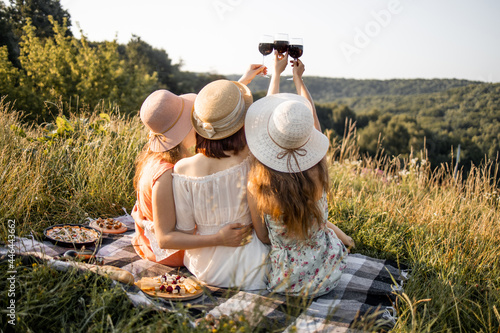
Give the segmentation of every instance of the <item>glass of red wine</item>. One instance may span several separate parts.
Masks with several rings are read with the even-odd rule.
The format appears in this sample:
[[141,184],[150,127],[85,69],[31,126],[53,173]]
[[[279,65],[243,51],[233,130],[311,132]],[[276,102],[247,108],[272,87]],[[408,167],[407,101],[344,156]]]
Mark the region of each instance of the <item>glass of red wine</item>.
[[[259,52],[263,55],[263,59],[262,63],[264,66],[265,62],[265,56],[266,56],[272,53],[274,46],[274,40],[273,36],[269,35],[263,35],[260,40],[259,45]],[[269,76],[262,73],[261,72],[260,76],[264,77],[269,78]]]
[[[296,60],[302,56],[303,52],[303,39],[301,38],[291,38],[290,43],[288,49],[288,54],[295,60]],[[288,79],[289,80],[293,80],[293,77]]]
[[274,42],[274,48],[278,53],[278,54],[282,56],[285,54],[284,53],[288,52],[289,40],[288,34],[284,33],[279,33],[275,35]]
[[274,39],[274,49],[281,55],[288,51],[289,42],[288,35],[289,34],[281,33],[277,33]]

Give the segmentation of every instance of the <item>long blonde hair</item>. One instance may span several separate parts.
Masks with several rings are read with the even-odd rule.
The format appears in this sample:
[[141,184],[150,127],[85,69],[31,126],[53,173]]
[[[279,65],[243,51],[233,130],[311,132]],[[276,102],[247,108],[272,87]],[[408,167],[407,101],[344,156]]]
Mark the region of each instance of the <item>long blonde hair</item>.
[[137,192],[140,178],[142,177],[143,169],[149,162],[154,160],[163,161],[174,164],[180,160],[183,156],[183,150],[181,144],[179,144],[171,149],[167,151],[161,152],[154,152],[149,149],[149,144],[146,144],[142,151],[138,155],[135,162],[135,175],[133,181],[134,188]]
[[305,171],[298,173],[285,173],[273,170],[260,163],[257,159],[253,158],[251,170],[248,175],[250,190],[256,199],[257,207],[261,214],[269,214],[274,221],[281,220],[290,232],[290,236],[299,239],[306,239],[310,236],[309,233],[310,228],[316,223],[320,223],[323,217],[323,213],[318,206],[316,200],[321,190],[327,191],[329,186],[328,170],[325,157],[313,167]]

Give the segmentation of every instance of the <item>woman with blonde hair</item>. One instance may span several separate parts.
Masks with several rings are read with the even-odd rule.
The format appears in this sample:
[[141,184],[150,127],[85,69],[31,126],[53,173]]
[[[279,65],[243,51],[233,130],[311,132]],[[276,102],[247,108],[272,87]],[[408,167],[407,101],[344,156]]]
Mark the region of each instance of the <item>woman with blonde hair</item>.
[[336,286],[345,267],[348,251],[344,245],[353,246],[352,239],[328,221],[328,206],[326,194],[329,188],[329,177],[326,162],[326,155],[329,145],[329,139],[321,132],[312,100],[302,80],[304,69],[302,62],[295,60],[294,65],[294,79],[299,95],[285,93],[279,94],[277,90],[256,102],[249,108],[245,122],[245,129],[248,146],[253,156],[251,168],[248,178],[248,200],[255,231],[262,242],[271,244],[269,277],[267,288],[271,291],[296,296],[302,295],[317,296],[327,293]]

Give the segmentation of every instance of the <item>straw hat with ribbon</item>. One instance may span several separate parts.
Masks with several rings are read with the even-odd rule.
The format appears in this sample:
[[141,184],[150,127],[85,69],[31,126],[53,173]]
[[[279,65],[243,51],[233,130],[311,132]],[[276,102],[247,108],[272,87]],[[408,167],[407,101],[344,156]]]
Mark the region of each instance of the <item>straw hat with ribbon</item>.
[[245,115],[253,100],[251,92],[247,86],[235,81],[221,80],[217,80],[208,84],[199,92],[194,104],[194,108],[191,119],[194,128],[202,137],[213,140],[219,140],[230,136],[238,131],[244,125]]
[[261,163],[274,170],[287,173],[294,173],[307,170],[317,164],[326,155],[329,145],[329,139],[323,134],[314,128],[314,121],[310,103],[304,97],[294,94],[282,93],[265,97],[252,104],[247,113],[245,123],[245,131],[247,143],[251,152]]
[[167,151],[176,146],[187,136],[192,128],[190,120],[192,110],[196,96],[196,94],[187,94],[178,96],[167,90],[157,90],[148,96],[141,106],[140,113],[141,120],[150,131],[149,136],[149,148],[155,152],[160,152]]

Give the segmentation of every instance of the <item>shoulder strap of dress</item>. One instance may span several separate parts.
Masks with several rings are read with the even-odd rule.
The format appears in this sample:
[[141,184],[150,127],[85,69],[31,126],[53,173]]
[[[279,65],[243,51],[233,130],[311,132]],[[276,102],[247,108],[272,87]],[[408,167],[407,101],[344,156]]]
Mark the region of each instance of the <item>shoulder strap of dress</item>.
[[154,174],[152,180],[152,187],[160,176],[167,171],[174,168],[174,164],[168,163],[170,162],[160,161],[158,164],[158,168],[156,172]]

